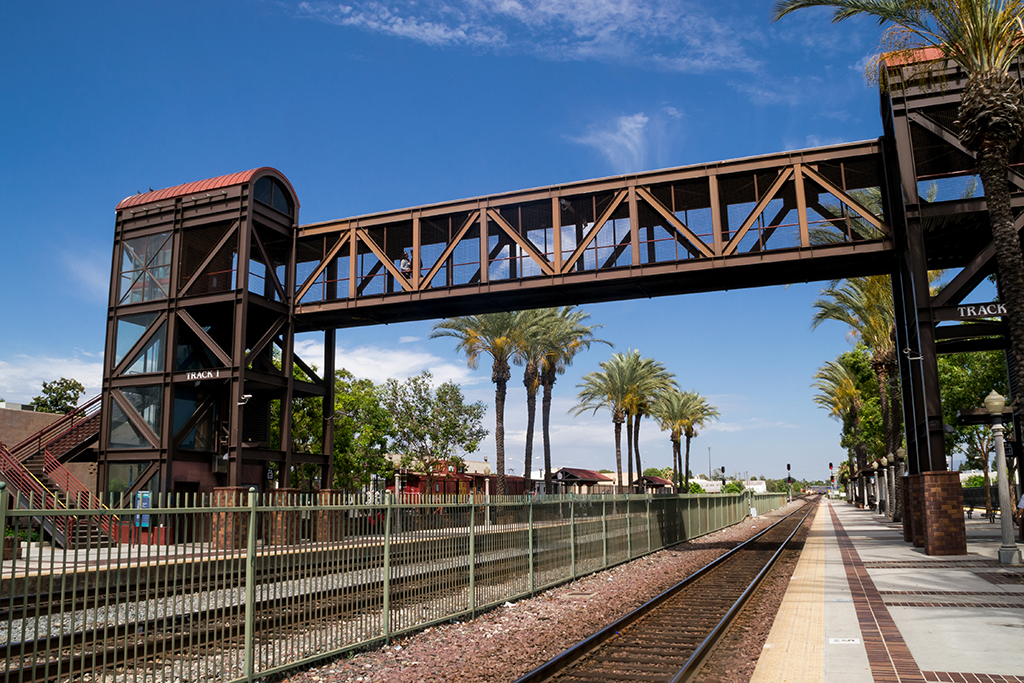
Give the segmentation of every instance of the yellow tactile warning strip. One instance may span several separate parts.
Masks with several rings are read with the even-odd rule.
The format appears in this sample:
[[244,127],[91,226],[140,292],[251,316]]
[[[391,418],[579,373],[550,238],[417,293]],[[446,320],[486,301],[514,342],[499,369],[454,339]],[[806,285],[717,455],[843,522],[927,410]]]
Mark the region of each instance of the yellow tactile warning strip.
[[805,544],[753,675],[750,683],[811,683],[824,681],[824,614],[826,527],[824,510],[819,508],[808,534]]

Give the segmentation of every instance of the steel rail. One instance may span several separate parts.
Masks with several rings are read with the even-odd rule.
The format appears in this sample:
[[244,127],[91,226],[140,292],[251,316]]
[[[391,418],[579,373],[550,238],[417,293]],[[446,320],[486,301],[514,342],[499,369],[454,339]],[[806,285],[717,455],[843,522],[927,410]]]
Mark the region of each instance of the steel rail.
[[[735,617],[742,609],[750,597],[787,547],[789,543],[800,529],[807,517],[814,509],[813,504],[807,504],[808,509],[792,532],[782,543],[766,564],[726,613],[722,619],[697,648],[679,672],[671,679],[669,683],[683,683],[691,678],[699,669],[705,658],[710,652],[722,634],[726,632]],[[791,514],[797,514],[798,510]]]
[[736,557],[740,551],[808,507],[797,526],[739,598],[728,611],[726,615],[704,640],[678,673],[670,680],[674,683],[686,679],[679,677],[685,672],[693,669],[703,658],[703,654],[695,659],[697,653],[706,653],[746,600],[799,528],[814,506],[808,504],[786,515],[751,538],[714,560],[649,601],[561,653],[532,671],[517,679],[512,683],[540,683],[551,680],[583,657],[595,651],[625,628],[639,621],[682,591]]

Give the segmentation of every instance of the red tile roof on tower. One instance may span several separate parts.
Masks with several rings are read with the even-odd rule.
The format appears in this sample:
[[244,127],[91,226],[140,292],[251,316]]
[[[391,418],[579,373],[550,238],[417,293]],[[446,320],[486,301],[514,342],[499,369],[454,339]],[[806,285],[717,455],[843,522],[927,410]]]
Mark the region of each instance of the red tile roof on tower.
[[298,200],[293,188],[285,176],[275,169],[267,166],[221,176],[204,180],[187,183],[167,188],[129,196],[118,203],[115,210],[121,210],[132,207],[164,200],[169,200],[190,194],[209,191],[246,183],[259,173],[266,170],[270,170],[280,174],[296,199],[296,203],[298,207]]

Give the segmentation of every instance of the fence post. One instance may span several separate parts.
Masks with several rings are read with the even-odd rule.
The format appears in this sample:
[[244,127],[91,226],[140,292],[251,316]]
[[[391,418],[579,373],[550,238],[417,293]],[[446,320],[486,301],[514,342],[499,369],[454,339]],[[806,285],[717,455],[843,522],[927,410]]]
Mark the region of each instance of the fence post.
[[[6,482],[0,481],[0,533],[6,533],[6,524],[8,504],[7,499],[8,495]],[[0,566],[4,560],[3,553],[3,545],[0,543]],[[12,579],[12,586],[11,590],[13,595],[14,589],[14,583]],[[17,559],[17,552],[15,552],[12,559]],[[17,540],[17,534],[13,537]],[[15,541],[15,548],[17,545],[17,541]],[[13,577],[13,568],[12,575]]]
[[606,512],[606,500],[602,498],[602,566],[606,569],[608,565],[607,556],[608,536]]
[[576,553],[575,532],[574,509],[574,500],[570,499],[570,539],[571,561],[571,575],[574,580],[576,577]]
[[626,506],[625,504],[626,512],[627,542],[627,560],[631,560],[633,558],[632,547],[631,520],[631,502],[629,498],[629,494],[626,494]]
[[652,541],[651,511],[651,498],[649,494],[646,500],[647,533],[648,539],[648,547],[647,549],[648,553],[653,552]]
[[390,553],[392,518],[394,507],[394,499],[387,493],[387,502],[385,518],[382,577],[383,596],[382,605],[382,628],[386,643],[390,645]]
[[249,510],[245,586],[246,601],[245,608],[244,667],[247,680],[252,682],[254,671],[254,651],[253,644],[255,593],[256,530],[257,500],[257,491],[256,487],[249,487]]
[[[475,536],[474,511],[471,505],[470,512],[469,539],[469,597],[471,616],[475,618]],[[531,569],[532,567],[532,558],[531,560]],[[531,582],[531,591],[532,589],[532,580]]]
[[535,588],[534,550],[534,535],[533,524],[534,500],[530,498],[528,508],[528,536],[529,558],[529,584],[531,596],[534,594]]

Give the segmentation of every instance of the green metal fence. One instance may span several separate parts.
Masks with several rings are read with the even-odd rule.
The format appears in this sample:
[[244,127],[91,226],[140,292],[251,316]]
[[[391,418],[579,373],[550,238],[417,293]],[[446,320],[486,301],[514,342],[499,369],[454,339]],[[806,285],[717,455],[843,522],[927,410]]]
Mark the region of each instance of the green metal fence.
[[464,617],[736,523],[755,509],[759,515],[785,504],[784,494],[513,497],[357,497],[327,492],[311,495],[231,489],[200,496],[155,497],[147,510],[65,508],[44,514],[66,518],[64,548],[54,543],[40,509],[9,508],[9,492],[0,487],[0,525],[21,542],[0,552],[0,648],[6,681],[66,680],[79,677],[92,681],[245,681],[355,649],[373,646],[426,626]]

